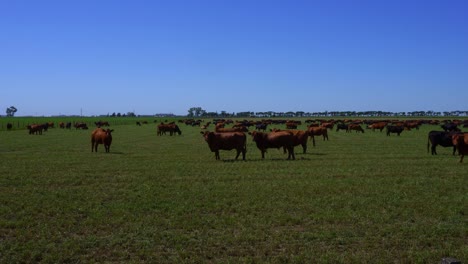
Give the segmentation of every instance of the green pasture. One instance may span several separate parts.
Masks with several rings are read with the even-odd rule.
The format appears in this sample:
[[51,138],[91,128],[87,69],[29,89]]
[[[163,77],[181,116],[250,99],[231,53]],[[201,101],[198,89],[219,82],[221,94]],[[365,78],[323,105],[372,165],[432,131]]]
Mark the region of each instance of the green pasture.
[[156,126],[151,118],[148,125],[135,126],[136,117],[119,123],[107,118],[113,130],[113,143],[108,154],[100,144],[97,153],[91,153],[90,130],[51,129],[42,135],[29,135],[25,129],[0,130],[0,263],[297,263],[439,263],[443,257],[454,257],[465,263],[468,259],[468,159],[460,165],[459,157],[451,155],[451,148],[438,147],[438,157],[427,153],[427,135],[430,130],[440,130],[438,126],[423,125],[419,130],[405,131],[399,136],[366,130],[364,134],[329,131],[329,142],[317,137],[315,148],[309,140],[308,154],[302,154],[302,147],[295,147],[296,160],[286,160],[287,155],[276,149],[269,149],[264,160],[249,135],[246,161],[234,160],[235,151],[221,151],[221,160],[217,161],[200,134],[200,128],[181,124],[182,136],[156,136]]

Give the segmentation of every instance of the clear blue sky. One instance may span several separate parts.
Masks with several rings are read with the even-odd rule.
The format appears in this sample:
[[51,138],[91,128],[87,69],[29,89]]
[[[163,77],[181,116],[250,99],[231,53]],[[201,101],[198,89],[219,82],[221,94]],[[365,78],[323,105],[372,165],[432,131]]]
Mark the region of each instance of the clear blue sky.
[[279,112],[296,111],[314,112],[323,111],[355,111],[378,110],[394,112],[428,110],[441,111],[468,110],[468,0],[439,0],[343,1],[227,0],[120,0],[29,0],[2,0],[0,6],[0,115],[5,115],[5,109],[12,105],[18,108],[17,115],[42,115],[73,114],[96,115],[116,112],[125,113],[133,111],[137,114],[172,113],[185,115],[190,107],[200,107],[211,112],[275,111]]

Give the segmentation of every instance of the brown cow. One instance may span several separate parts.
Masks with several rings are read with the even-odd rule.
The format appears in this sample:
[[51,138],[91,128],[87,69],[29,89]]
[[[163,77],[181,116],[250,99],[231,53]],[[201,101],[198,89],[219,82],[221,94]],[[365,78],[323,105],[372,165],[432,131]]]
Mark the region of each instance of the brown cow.
[[320,125],[321,127],[333,129],[334,126],[334,122],[322,122]]
[[[282,130],[274,128],[275,129],[271,129],[272,132],[276,132],[285,131],[289,132],[294,136],[293,145],[294,147],[300,145],[302,146],[303,150],[303,154],[306,154],[307,146],[307,142],[309,134],[307,131],[297,130]],[[285,154],[287,152],[286,148],[283,148]]]
[[241,152],[243,156],[243,160],[245,160],[246,150],[246,136],[243,132],[220,133],[206,131],[200,132],[203,136],[209,147],[212,152],[215,152],[215,159],[218,160],[220,159],[219,150],[228,150],[237,149],[237,154],[235,158],[237,160]]
[[169,132],[171,137],[174,133],[178,133],[180,135],[182,133],[178,126],[174,123],[171,123],[167,124],[161,123],[157,128],[157,135],[160,136],[166,133],[167,132]]
[[92,132],[91,137],[92,149],[92,153],[93,151],[97,152],[97,149],[99,144],[103,144],[105,148],[106,153],[110,152],[110,146],[112,142],[112,137],[111,132],[115,131],[109,129],[105,130],[101,128],[97,128]]
[[292,158],[293,160],[295,159],[294,148],[294,137],[292,133],[285,131],[266,133],[254,131],[248,133],[253,136],[253,141],[256,142],[257,148],[261,151],[262,159],[264,159],[267,148],[278,148],[283,147],[288,150],[288,160]]
[[368,126],[369,129],[372,129],[372,131],[375,131],[375,129],[379,129],[381,133],[383,129],[387,126],[387,122],[376,122]]
[[29,130],[29,134],[31,135],[34,134],[38,135],[42,135],[43,129],[44,131],[44,126],[41,124],[31,124],[33,125],[28,125],[27,128]]
[[356,132],[356,133],[360,131],[360,132],[364,133],[364,131],[362,127],[358,124],[349,124],[347,128],[347,131],[345,132],[351,132],[351,130],[355,130]]
[[459,154],[461,157],[459,162],[462,163],[463,161],[464,155],[468,155],[468,133],[458,133],[460,134],[455,134],[452,136],[452,140],[453,144],[457,149]]
[[308,129],[309,136],[311,136],[313,142],[313,146],[315,146],[315,137],[313,136],[318,136],[322,135],[323,136],[323,140],[329,140],[328,135],[328,133],[327,128],[323,127],[313,127],[309,126]]
[[87,130],[88,128],[86,123],[82,122],[76,122],[74,125],[74,126],[76,129],[80,129]]

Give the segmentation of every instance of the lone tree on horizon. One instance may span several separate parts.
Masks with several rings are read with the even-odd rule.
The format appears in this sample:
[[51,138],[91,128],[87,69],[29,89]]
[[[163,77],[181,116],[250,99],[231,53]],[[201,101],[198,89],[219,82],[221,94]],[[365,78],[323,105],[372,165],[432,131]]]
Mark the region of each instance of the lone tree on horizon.
[[13,117],[16,112],[17,112],[17,108],[13,106],[10,106],[10,107],[6,109],[6,116],[9,117]]

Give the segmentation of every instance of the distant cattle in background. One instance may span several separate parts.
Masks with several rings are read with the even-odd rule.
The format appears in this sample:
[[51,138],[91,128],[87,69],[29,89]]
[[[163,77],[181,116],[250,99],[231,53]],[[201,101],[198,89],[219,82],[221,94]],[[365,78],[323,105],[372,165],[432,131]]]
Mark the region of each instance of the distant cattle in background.
[[223,133],[238,132],[248,132],[248,131],[247,127],[243,126],[238,127],[226,128],[221,128],[215,127],[215,132],[219,133]]
[[59,128],[64,129],[65,127],[65,123],[63,122],[59,122]]
[[441,124],[441,128],[445,130],[444,131],[448,132],[453,131],[459,131],[457,132],[462,131],[457,127],[459,126],[455,123],[446,123],[442,125]]
[[10,123],[7,123],[7,130],[11,130],[13,127],[14,126]]
[[219,150],[229,150],[236,149],[237,153],[235,159],[239,159],[238,158],[241,152],[243,156],[243,160],[245,160],[246,150],[246,136],[243,132],[220,133],[206,131],[200,132],[203,136],[209,147],[211,151],[215,153],[215,159],[218,160],[220,159]]
[[141,126],[141,122],[137,121],[136,120],[136,125],[139,126]]
[[67,122],[66,125],[66,129],[71,129],[72,123],[71,122]]
[[87,130],[88,128],[87,124],[83,122],[76,122],[74,125],[75,129],[78,129],[76,130],[80,129]]
[[110,124],[106,121],[99,121],[95,122],[95,125],[98,127],[106,126],[110,126]]
[[93,151],[97,152],[97,149],[99,144],[103,144],[105,148],[106,153],[110,152],[110,148],[112,141],[112,135],[111,133],[115,130],[111,130],[109,129],[105,130],[101,128],[97,128],[92,132],[91,137],[92,149],[92,153]]
[[431,154],[433,155],[437,155],[436,149],[437,145],[441,145],[443,147],[453,147],[453,155],[455,155],[456,149],[456,148],[453,144],[452,139],[452,135],[457,132],[434,131],[433,131],[428,132],[427,152],[429,152],[429,148],[431,145]]

